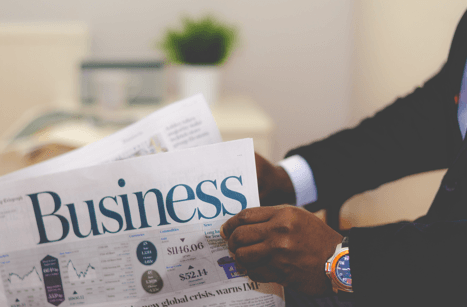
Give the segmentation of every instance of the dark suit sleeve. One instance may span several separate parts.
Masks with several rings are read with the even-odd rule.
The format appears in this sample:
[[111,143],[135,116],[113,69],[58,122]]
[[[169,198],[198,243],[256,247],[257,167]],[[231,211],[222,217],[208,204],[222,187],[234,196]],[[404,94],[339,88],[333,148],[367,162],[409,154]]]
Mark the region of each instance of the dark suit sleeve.
[[467,306],[467,267],[465,263],[467,258],[467,219],[458,221],[440,222],[430,224],[408,223],[399,223],[370,228],[353,228],[350,232],[350,245],[349,249],[355,299],[359,306]]
[[449,153],[453,143],[460,143],[461,137],[455,113],[451,108],[455,107],[454,98],[446,86],[448,70],[445,66],[440,72],[421,87],[416,89],[406,97],[398,99],[393,103],[372,117],[364,120],[357,127],[339,132],[321,141],[289,151],[288,156],[298,154],[305,158],[313,171],[318,193],[318,202],[314,205],[317,210],[333,204],[339,205],[352,196],[367,190],[376,188],[382,184],[413,174],[433,170],[447,168],[450,157]]
[[[407,96],[399,99],[372,117],[365,120],[355,128],[342,131],[319,142],[292,150],[287,156],[298,154],[305,158],[313,170],[318,192],[318,202],[315,209],[334,205],[338,206],[351,196],[405,176],[426,171],[450,167],[461,148],[461,136],[458,125],[454,96],[458,94],[467,56],[467,12],[461,20],[454,36],[448,60],[439,73]],[[465,207],[466,190],[464,185],[455,204],[450,197],[439,198],[437,204],[438,211],[413,223],[406,222],[368,228],[352,228],[349,233],[350,265],[357,306],[467,306],[467,267],[464,263],[467,258],[467,215]],[[465,182],[465,164],[460,169]],[[444,212],[449,219],[438,215]]]
[[313,170],[318,194],[318,202],[313,204],[313,210],[335,205],[339,206],[351,196],[377,187],[385,183],[413,174],[433,170],[447,168],[460,147],[461,138],[456,115],[457,106],[454,102],[454,98],[459,92],[467,54],[467,11],[461,19],[454,35],[447,61],[440,72],[423,85],[405,97],[397,100],[371,118],[365,120],[355,128],[342,131],[321,141],[292,150],[286,156],[297,154],[305,158]]

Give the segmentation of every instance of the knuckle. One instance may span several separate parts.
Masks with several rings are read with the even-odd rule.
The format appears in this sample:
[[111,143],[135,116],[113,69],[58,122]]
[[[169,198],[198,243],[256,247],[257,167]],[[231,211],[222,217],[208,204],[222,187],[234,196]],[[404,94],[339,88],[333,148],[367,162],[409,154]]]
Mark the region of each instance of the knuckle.
[[288,234],[292,231],[292,227],[293,227],[291,223],[287,221],[286,221],[281,224],[276,226],[274,231],[280,234]]
[[273,240],[272,245],[271,243],[273,249],[277,252],[283,253],[284,252],[288,251],[290,248],[290,241],[287,239],[275,239],[277,240]]
[[297,212],[296,213],[297,208],[293,206],[285,206],[280,210],[282,215],[289,217],[290,217],[294,216]]
[[240,223],[243,224],[247,223],[251,216],[251,214],[250,210],[246,209],[237,214],[237,218]]
[[273,228],[275,233],[283,235],[287,235],[293,232],[294,228],[294,220],[289,218],[288,217],[284,215],[277,223],[276,222]]
[[275,232],[282,234],[287,234],[292,232],[297,218],[297,213],[295,209],[296,208],[291,208],[287,206],[287,207],[283,208],[279,211],[278,218],[274,227]]

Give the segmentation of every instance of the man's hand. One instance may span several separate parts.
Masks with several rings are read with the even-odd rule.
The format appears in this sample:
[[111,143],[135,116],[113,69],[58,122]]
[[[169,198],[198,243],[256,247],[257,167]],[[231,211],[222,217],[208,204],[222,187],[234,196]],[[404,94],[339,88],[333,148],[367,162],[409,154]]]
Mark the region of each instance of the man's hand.
[[294,188],[289,176],[283,168],[279,166],[275,166],[261,156],[255,153],[256,167],[257,173],[259,194],[261,206],[273,206],[283,204],[292,204],[296,201]]
[[234,254],[237,267],[241,270],[245,270],[252,280],[260,282],[276,282],[282,285],[291,287],[295,290],[303,292],[309,295],[319,295],[331,293],[331,285],[325,274],[325,262],[333,255],[335,248],[342,240],[342,236],[324,223],[312,213],[297,207],[285,205],[271,207],[265,207],[245,209],[227,221],[221,228],[221,236],[228,241],[229,250]]

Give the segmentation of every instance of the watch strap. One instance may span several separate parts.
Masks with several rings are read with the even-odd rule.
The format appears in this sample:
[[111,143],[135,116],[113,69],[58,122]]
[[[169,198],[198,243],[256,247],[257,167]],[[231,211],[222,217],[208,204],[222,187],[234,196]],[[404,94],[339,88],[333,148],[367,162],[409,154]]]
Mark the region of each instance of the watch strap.
[[[352,302],[354,297],[353,292],[339,291],[338,291],[337,295],[339,300],[345,302]],[[349,246],[349,237],[344,237],[342,241],[341,246],[343,248],[348,248]]]
[[349,237],[344,237],[341,244],[342,248],[348,248],[349,246]]

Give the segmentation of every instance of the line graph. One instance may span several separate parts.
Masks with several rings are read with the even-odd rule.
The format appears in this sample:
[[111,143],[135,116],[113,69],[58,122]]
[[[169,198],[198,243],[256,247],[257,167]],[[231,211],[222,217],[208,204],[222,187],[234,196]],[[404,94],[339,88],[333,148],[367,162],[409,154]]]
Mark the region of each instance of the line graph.
[[7,279],[10,284],[11,288],[16,288],[35,287],[39,287],[43,285],[42,279],[38,271],[35,266],[30,270],[30,271],[23,275],[17,273],[11,272],[13,273],[9,273],[9,278]]
[[70,259],[67,264],[67,268],[69,277],[71,281],[80,281],[97,278],[96,269],[91,263],[88,263],[88,264],[85,270],[83,271],[78,270],[72,260]]
[[[48,292],[48,288],[53,287],[59,282],[47,283],[49,277],[53,277],[53,272],[59,272],[64,295],[67,305],[72,305],[68,298],[73,297],[74,305],[82,301],[76,297],[86,296],[86,302],[100,303],[104,294],[110,302],[131,298],[136,298],[137,292],[133,262],[132,251],[133,247],[132,242],[127,236],[116,236],[103,240],[80,241],[69,244],[61,244],[44,247],[40,246],[32,253],[27,250],[12,251],[0,261],[1,286],[3,286],[6,298],[11,305],[23,304],[45,307],[51,299],[57,298],[56,293],[51,293],[52,289]],[[55,259],[53,265],[44,269],[43,262],[46,257]]]

